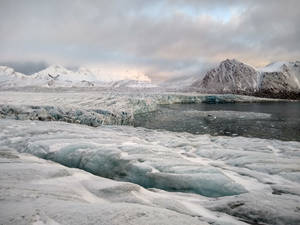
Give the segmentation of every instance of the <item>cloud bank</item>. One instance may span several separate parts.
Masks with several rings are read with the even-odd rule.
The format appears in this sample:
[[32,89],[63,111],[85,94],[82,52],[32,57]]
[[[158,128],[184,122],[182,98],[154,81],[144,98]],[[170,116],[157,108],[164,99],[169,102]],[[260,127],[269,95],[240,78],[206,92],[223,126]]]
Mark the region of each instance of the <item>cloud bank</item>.
[[0,62],[19,63],[44,61],[49,64],[57,63],[69,66],[84,66],[106,68],[117,67],[141,71],[156,81],[164,78],[181,74],[195,74],[207,65],[215,63],[226,58],[236,58],[258,67],[272,61],[300,59],[300,9],[300,1],[294,0],[281,1],[255,0],[236,1],[216,0],[205,1],[197,0],[126,0],[122,1],[90,0],[28,0],[24,1],[12,0],[0,0]]

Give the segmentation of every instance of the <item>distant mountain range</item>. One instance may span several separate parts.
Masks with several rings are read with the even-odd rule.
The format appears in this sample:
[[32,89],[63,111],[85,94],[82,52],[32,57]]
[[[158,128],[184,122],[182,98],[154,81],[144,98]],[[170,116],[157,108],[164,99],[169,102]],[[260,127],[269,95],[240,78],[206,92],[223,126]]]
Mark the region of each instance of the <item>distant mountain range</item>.
[[63,67],[59,65],[52,65],[45,69],[34,74],[30,75],[25,75],[14,71],[14,69],[4,66],[0,66],[0,88],[27,87],[46,87],[50,88],[61,87],[106,87],[117,88],[153,88],[158,86],[151,83],[151,81],[148,77],[144,75],[132,76],[133,78],[126,75],[119,79],[117,79],[117,76],[112,76],[108,74],[99,74],[86,68],[80,68],[76,71],[72,71]]
[[0,66],[0,88],[37,87],[45,87],[49,88],[62,87],[97,87],[120,88],[152,88],[162,88],[166,90],[187,91],[194,91],[204,93],[224,94],[226,93],[251,95],[265,97],[281,98],[300,99],[300,61],[290,62],[275,62],[258,69],[234,59],[226,59],[216,67],[196,76],[187,76],[174,78],[159,85],[153,84],[149,78],[145,75],[133,76],[124,76],[121,78],[107,74],[104,76],[94,72],[86,68],[80,68],[76,71],[72,71],[59,65],[53,65],[41,71],[31,75],[26,75],[16,72],[11,68],[4,66]]

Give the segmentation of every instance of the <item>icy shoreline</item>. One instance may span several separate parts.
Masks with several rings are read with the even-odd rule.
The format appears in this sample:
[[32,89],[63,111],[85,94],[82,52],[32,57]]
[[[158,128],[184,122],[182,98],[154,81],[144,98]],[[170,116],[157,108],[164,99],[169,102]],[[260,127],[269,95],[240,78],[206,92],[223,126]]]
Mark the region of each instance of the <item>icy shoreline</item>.
[[233,95],[215,95],[184,93],[144,93],[122,92],[108,92],[104,91],[98,92],[74,92],[70,91],[56,92],[41,92],[1,91],[0,100],[0,118],[23,119],[50,121],[60,121],[83,124],[96,127],[102,125],[133,125],[134,121],[134,116],[137,114],[150,112],[156,110],[159,104],[174,104],[225,103],[239,103],[284,101],[276,99],[258,98],[249,96]]

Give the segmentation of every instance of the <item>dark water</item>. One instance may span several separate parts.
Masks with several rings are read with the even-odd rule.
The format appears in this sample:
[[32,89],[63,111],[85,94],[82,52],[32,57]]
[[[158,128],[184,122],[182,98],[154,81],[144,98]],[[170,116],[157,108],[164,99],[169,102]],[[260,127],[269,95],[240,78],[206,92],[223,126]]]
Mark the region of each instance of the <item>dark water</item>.
[[[135,125],[152,129],[163,129],[171,131],[184,132],[189,132],[195,134],[206,134],[217,135],[236,136],[255,137],[271,139],[276,139],[290,141],[300,141],[300,102],[276,102],[272,103],[246,103],[224,104],[187,104],[165,105],[161,105],[157,111],[145,114],[140,114],[135,117]],[[260,114],[251,114],[251,116],[246,112],[254,112]],[[270,114],[270,116],[263,114],[260,113]]]

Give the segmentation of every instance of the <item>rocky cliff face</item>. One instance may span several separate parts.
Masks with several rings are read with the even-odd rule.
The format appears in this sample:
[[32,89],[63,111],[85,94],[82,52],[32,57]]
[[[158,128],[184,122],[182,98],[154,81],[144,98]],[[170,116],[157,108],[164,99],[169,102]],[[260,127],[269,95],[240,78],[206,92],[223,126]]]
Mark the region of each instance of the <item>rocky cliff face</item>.
[[236,60],[231,60],[227,59],[227,60],[221,62],[219,66],[207,72],[203,79],[197,81],[192,84],[192,87],[198,87],[208,92],[223,93],[228,93],[251,92],[256,92],[258,85],[258,73],[254,68]]
[[260,70],[260,79],[258,92],[254,95],[281,98],[285,98],[300,99],[300,61],[295,62],[281,62],[273,63],[261,69]]
[[282,64],[279,68],[274,70],[275,71],[262,71],[261,75],[260,90],[265,91],[265,90],[269,90],[275,92],[279,92],[283,90],[288,91],[295,91],[299,90],[300,87],[298,78],[297,73],[297,71],[299,76],[300,74],[300,62],[296,63],[286,63]]

